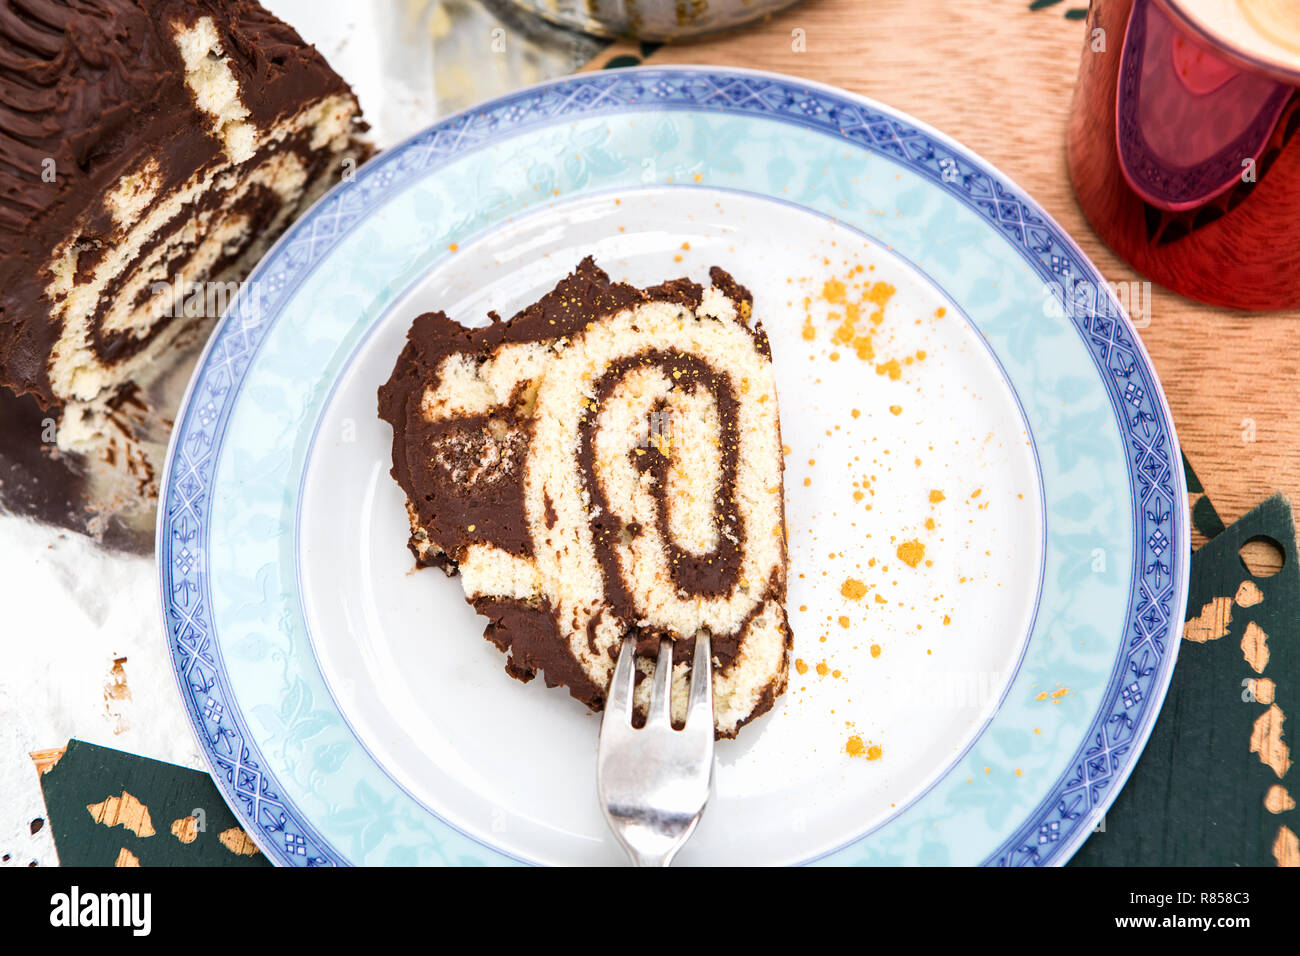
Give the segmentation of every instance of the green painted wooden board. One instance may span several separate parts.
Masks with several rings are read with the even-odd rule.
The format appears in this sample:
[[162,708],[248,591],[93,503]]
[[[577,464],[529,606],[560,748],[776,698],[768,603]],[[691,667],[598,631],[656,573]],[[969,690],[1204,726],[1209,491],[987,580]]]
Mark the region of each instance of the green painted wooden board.
[[[1294,842],[1300,823],[1297,809],[1270,810],[1265,801],[1272,792],[1274,808],[1286,806],[1281,794],[1295,798],[1298,774],[1290,767],[1280,774],[1252,750],[1252,738],[1271,727],[1276,714],[1285,715],[1280,742],[1289,751],[1300,679],[1296,611],[1300,604],[1300,574],[1290,504],[1280,494],[1269,499],[1203,545],[1192,557],[1188,621],[1172,683],[1154,731],[1135,770],[1106,817],[1103,831],[1094,833],[1073,859],[1072,865],[1277,866],[1281,856],[1295,865]],[[1243,543],[1261,537],[1273,540],[1285,558],[1282,571],[1269,577],[1253,577],[1239,555]],[[1257,635],[1264,634],[1269,658],[1259,671],[1248,661],[1242,642],[1250,631],[1251,656],[1259,663]],[[1202,514],[1197,527],[1212,531],[1218,515]]]
[[[141,866],[270,866],[262,853],[237,853],[226,845],[248,848],[245,836],[208,774],[73,739],[59,761],[42,775],[41,783],[53,837],[63,866],[102,866],[129,865],[132,857]],[[144,837],[137,805],[124,794],[146,807],[153,834]],[[105,805],[102,823],[88,807]],[[171,832],[174,821],[188,821],[177,828],[188,843]],[[108,825],[119,815],[134,826]]]

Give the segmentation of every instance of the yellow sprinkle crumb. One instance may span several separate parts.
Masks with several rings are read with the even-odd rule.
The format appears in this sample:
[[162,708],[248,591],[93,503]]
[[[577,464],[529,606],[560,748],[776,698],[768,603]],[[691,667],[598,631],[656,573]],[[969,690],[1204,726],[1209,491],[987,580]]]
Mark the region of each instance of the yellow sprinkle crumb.
[[911,567],[916,568],[925,555],[925,545],[918,540],[905,541],[897,547],[896,551],[898,558]]
[[795,664],[796,671],[801,675],[806,674],[808,667],[806,663],[801,659],[796,659]]
[[822,293],[822,298],[831,303],[837,304],[845,302],[846,289],[845,284],[839,280],[835,279],[831,279],[824,282]]
[[945,496],[941,490],[931,490],[929,494],[929,501],[933,504],[939,503],[945,500]]
[[880,375],[886,375],[892,380],[898,380],[901,376],[901,367],[899,363],[896,359],[892,359],[884,363],[876,365],[876,372]]
[[864,582],[851,578],[847,578],[841,586],[841,595],[852,600],[858,600],[865,595],[867,588]]

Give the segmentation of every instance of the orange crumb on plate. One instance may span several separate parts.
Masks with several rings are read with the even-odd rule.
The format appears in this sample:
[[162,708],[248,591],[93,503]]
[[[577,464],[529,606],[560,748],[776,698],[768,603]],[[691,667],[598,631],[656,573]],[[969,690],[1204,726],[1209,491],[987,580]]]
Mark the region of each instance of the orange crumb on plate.
[[867,588],[864,582],[853,578],[847,578],[841,586],[841,595],[852,600],[858,600],[865,595]]
[[898,545],[896,551],[898,558],[911,567],[916,568],[925,555],[925,547],[923,543],[914,539]]

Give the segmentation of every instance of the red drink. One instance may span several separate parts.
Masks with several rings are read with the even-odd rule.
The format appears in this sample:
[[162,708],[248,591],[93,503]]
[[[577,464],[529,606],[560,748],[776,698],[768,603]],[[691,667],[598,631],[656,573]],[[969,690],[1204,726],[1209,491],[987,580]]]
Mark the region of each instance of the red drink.
[[1293,51],[1292,6],[1273,9],[1274,0],[1093,0],[1069,129],[1068,151],[1070,175],[1083,212],[1104,241],[1145,276],[1184,295],[1213,304],[1259,310],[1300,306],[1300,129],[1300,42]]

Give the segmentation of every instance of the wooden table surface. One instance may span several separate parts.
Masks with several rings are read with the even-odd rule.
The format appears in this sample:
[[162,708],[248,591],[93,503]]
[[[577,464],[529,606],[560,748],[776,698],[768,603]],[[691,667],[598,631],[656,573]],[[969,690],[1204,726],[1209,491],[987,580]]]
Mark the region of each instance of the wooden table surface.
[[[764,23],[721,38],[664,46],[643,59],[647,65],[708,64],[767,69],[827,83],[877,99],[947,132],[1013,178],[1072,235],[1110,282],[1141,279],[1097,238],[1075,201],[1067,173],[1065,146],[1067,120],[1086,31],[1085,22],[1062,15],[1067,9],[1084,7],[1082,0],[1031,10],[1029,0],[807,0]],[[1300,385],[1300,312],[1246,313],[1205,306],[1153,285],[1149,326],[1141,330],[1171,406],[1180,443],[1223,520],[1229,524],[1276,491],[1300,503],[1300,422],[1293,413]],[[635,45],[615,44],[591,65],[597,67],[622,54],[638,52]],[[795,31],[802,31],[803,51],[798,50]]]

